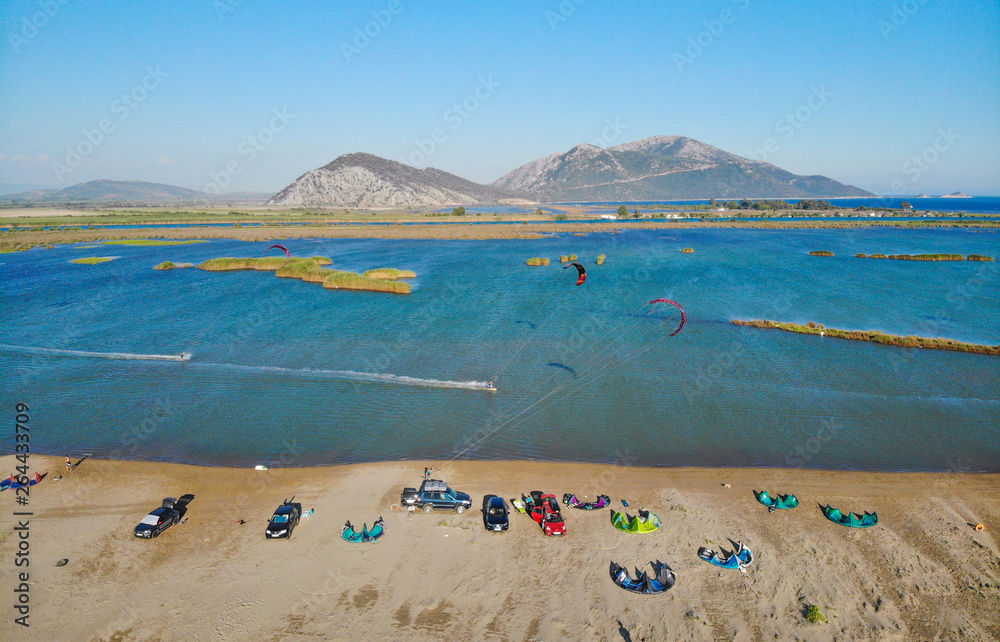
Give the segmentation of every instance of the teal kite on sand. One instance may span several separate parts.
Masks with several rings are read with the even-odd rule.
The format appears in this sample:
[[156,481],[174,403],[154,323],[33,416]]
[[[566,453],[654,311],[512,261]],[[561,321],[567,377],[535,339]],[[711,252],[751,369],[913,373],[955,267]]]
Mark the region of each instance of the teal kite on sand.
[[795,495],[785,495],[779,494],[773,499],[767,491],[758,491],[754,490],[753,492],[758,502],[772,509],[794,509],[799,505],[799,501]]
[[878,518],[876,513],[872,512],[866,512],[862,515],[851,512],[844,514],[838,509],[827,506],[820,506],[825,516],[832,521],[841,525],[856,528],[864,528],[872,526],[878,523]]
[[369,542],[375,543],[385,532],[384,520],[380,517],[374,524],[372,529],[368,531],[366,523],[361,531],[356,530],[349,520],[346,523],[342,530],[342,538],[346,541],[354,543]]

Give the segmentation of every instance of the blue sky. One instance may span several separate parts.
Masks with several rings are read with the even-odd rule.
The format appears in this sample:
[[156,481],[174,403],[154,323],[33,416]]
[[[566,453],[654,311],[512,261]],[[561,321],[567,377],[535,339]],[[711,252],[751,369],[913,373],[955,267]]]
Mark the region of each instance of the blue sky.
[[406,0],[351,3],[268,3],[236,0],[120,3],[71,0],[4,1],[0,13],[3,40],[0,63],[0,182],[59,187],[97,178],[144,180],[219,191],[276,191],[309,170],[356,150],[441,169],[481,182],[489,182],[527,161],[586,142],[608,146],[659,134],[683,134],[743,156],[754,156],[799,174],[821,174],[879,193],[945,193],[1000,194],[1000,2],[973,1],[957,4],[925,0],[770,4],[755,0],[717,0],[701,3],[600,3],[588,0],[418,3]]

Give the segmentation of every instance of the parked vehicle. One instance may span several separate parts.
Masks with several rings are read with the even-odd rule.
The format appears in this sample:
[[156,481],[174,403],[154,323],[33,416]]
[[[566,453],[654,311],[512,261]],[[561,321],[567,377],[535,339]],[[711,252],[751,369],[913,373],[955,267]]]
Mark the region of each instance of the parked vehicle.
[[490,494],[484,497],[482,510],[485,529],[492,532],[500,532],[508,530],[509,526],[509,510],[504,498]]
[[541,527],[546,536],[562,536],[566,534],[566,526],[561,514],[559,503],[554,494],[543,494],[539,491],[532,491],[531,516]]
[[302,513],[302,508],[300,503],[293,503],[294,495],[291,500],[287,499],[276,509],[270,520],[266,529],[265,535],[267,539],[278,538],[289,538],[293,530],[299,523]]
[[186,513],[188,503],[194,499],[194,495],[186,494],[177,499],[169,497],[164,499],[160,507],[150,512],[134,529],[134,536],[141,538],[156,538],[165,530],[171,526],[180,522]]
[[462,513],[471,506],[471,498],[468,494],[456,491],[448,487],[446,482],[439,480],[424,480],[419,489],[411,488],[404,488],[401,497],[401,505],[406,506],[414,506],[420,508],[429,513],[436,509],[445,509],[454,510],[458,513]]

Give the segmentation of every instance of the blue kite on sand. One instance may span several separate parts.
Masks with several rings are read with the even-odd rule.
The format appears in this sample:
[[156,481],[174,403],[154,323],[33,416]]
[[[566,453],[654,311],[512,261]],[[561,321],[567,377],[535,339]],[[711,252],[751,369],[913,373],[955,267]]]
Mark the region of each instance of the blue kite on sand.
[[668,565],[659,561],[651,562],[654,574],[651,578],[646,572],[636,568],[637,579],[633,580],[625,567],[619,565],[612,561],[610,565],[610,575],[614,582],[620,587],[631,592],[642,594],[655,594],[664,592],[673,587],[676,582],[676,576]]
[[731,539],[728,539],[734,549],[732,552],[722,549],[717,553],[711,549],[704,547],[698,548],[698,557],[712,564],[720,567],[730,569],[737,569],[745,573],[745,569],[753,563],[754,557],[751,551],[741,542],[736,542]]
[[36,472],[32,478],[28,479],[23,476],[28,481],[20,482],[13,474],[7,479],[0,481],[0,492],[9,489],[7,488],[13,489],[24,488],[33,486],[42,481],[43,477],[41,474]]

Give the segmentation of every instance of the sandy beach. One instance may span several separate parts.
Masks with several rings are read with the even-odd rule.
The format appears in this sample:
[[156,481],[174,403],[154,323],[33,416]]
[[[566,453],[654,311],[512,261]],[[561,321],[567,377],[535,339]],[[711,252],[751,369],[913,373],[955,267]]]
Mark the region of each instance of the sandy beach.
[[[4,639],[41,640],[294,640],[317,639],[527,640],[1000,639],[1000,557],[995,534],[1000,525],[1000,474],[868,473],[770,469],[665,469],[545,462],[397,462],[259,471],[159,463],[88,460],[66,473],[61,458],[32,455],[32,470],[48,474],[30,493],[30,630],[14,626],[15,609],[6,607]],[[563,507],[568,533],[564,539],[547,538],[527,515],[514,514],[507,533],[486,533],[478,507],[485,492],[512,498],[536,489],[593,500],[598,493],[609,494],[616,509],[625,498],[633,511],[643,507],[661,516],[663,528],[651,534],[626,534],[611,527],[609,509],[586,512]],[[461,515],[442,511],[412,514],[392,508],[402,488],[419,484],[425,464],[439,467],[434,476],[473,496],[473,509]],[[668,563],[678,576],[676,586],[664,595],[629,594],[610,581],[609,562],[646,568],[654,559]],[[195,495],[184,522],[152,541],[133,538],[133,527],[166,496]],[[289,541],[267,541],[262,534],[271,510],[291,495],[316,512],[302,521]],[[745,542],[757,558],[746,574],[713,567],[695,556],[699,545],[717,549],[731,538]],[[880,522],[870,529],[850,529],[829,522],[817,506],[828,503],[847,511],[877,510]],[[370,524],[383,515],[388,532],[375,544],[349,544],[339,537],[345,520]],[[9,527],[0,534],[6,597],[14,596],[17,534]],[[753,489],[796,494],[802,502],[798,509],[770,513],[752,497]],[[809,624],[802,615],[806,603],[817,605],[829,621]],[[16,507],[14,491],[1,494],[9,525]],[[13,456],[4,456],[4,472],[16,466]]]

